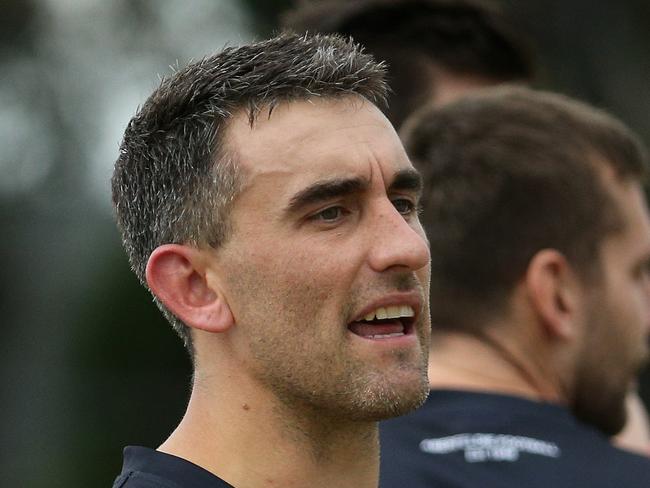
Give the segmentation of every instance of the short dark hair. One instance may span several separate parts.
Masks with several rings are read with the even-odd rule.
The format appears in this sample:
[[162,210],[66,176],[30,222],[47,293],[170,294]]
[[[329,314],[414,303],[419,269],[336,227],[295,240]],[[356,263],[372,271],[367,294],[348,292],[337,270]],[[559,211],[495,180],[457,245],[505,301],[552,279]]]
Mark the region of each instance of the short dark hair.
[[480,327],[475,318],[502,311],[511,290],[523,276],[532,257],[541,249],[552,248],[563,253],[581,278],[594,280],[598,278],[600,245],[608,235],[619,230],[622,224],[619,210],[604,184],[602,168],[611,167],[618,179],[645,180],[648,170],[647,154],[639,140],[619,121],[601,111],[561,95],[527,89],[504,86],[481,90],[445,107],[424,110],[406,123],[403,133],[406,149],[425,179],[423,224],[430,239],[432,267],[431,306],[433,322],[438,327],[465,328]]
[[[118,223],[132,268],[142,283],[146,286],[145,270],[149,256],[156,247],[166,243],[187,243],[217,247],[229,237],[229,206],[242,187],[242,177],[236,163],[236,154],[231,154],[223,144],[228,121],[236,113],[246,111],[252,125],[259,110],[266,109],[270,117],[274,106],[280,103],[319,97],[359,96],[379,104],[386,98],[385,69],[357,45],[339,36],[282,34],[272,39],[238,47],[231,47],[179,70],[164,80],[133,117],[126,128],[112,180],[112,195]],[[157,301],[158,305],[191,351],[191,338],[186,326]]]
[[496,82],[515,81],[532,81],[535,76],[535,66],[529,41],[517,31],[495,3],[478,0],[368,0],[340,1],[306,3],[284,14],[284,25],[298,31],[335,32],[352,37],[363,45],[377,58],[388,61],[389,81],[393,93],[390,97],[387,116],[397,128],[411,112],[425,104],[435,91],[435,75],[430,74],[427,65],[432,64],[454,74],[479,76]]

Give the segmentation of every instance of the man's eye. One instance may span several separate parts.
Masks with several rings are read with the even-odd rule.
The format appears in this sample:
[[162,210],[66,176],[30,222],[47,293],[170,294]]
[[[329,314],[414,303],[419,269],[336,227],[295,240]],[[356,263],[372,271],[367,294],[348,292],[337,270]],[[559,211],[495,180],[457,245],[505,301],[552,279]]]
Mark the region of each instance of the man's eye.
[[333,206],[325,209],[313,215],[312,219],[327,222],[331,222],[335,221],[339,219],[343,216],[344,212],[343,207],[339,206]]
[[414,201],[413,203],[410,199],[402,198],[392,200],[393,205],[399,213],[403,215],[407,215],[413,213],[416,207]]

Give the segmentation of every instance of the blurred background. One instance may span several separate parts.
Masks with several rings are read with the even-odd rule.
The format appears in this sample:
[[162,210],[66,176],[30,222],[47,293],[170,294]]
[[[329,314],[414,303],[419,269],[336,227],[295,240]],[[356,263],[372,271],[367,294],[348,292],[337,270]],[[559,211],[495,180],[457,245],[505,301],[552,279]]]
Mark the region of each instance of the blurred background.
[[[276,30],[280,13],[295,4],[290,0],[111,0],[0,0],[0,309],[1,313],[0,472],[3,486],[46,487],[110,486],[121,465],[121,448],[128,443],[155,447],[169,434],[184,411],[191,374],[190,364],[183,347],[131,273],[112,218],[109,183],[122,132],[136,109],[171,69],[224,47],[263,37]],[[516,0],[500,2],[519,28],[530,36],[542,67],[541,85],[596,104],[619,116],[650,145],[650,4],[645,0],[594,1],[590,0]],[[640,395],[650,405],[649,373],[642,374]]]

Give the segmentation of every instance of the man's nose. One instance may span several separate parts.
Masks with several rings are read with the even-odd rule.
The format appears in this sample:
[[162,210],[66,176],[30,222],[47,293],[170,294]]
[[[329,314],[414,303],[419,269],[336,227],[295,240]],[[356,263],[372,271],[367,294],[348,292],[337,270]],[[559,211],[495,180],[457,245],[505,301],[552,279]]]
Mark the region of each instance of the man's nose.
[[403,268],[414,271],[422,268],[428,265],[430,258],[428,243],[416,214],[406,218],[398,212],[391,202],[387,201],[378,211],[373,224],[372,241],[370,246],[369,259],[370,265],[373,270],[380,272],[396,267]]

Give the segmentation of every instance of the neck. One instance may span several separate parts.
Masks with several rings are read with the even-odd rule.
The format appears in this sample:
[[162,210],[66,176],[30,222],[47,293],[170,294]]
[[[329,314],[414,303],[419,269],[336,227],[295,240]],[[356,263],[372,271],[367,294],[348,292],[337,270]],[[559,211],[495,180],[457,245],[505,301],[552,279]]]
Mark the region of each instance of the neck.
[[433,335],[428,374],[430,387],[435,390],[442,388],[491,392],[519,396],[538,401],[564,403],[561,384],[545,371],[543,365],[545,361],[534,348],[527,349],[506,340],[487,329],[479,334],[452,332],[437,332]]
[[178,427],[160,447],[161,451],[181,457],[206,469],[234,486],[258,487],[267,486],[300,487],[304,486],[356,488],[377,486],[379,452],[377,422],[344,422],[326,417],[318,412],[309,412],[285,405],[268,392],[260,393],[240,384],[236,390],[222,391],[197,376],[186,414]]

